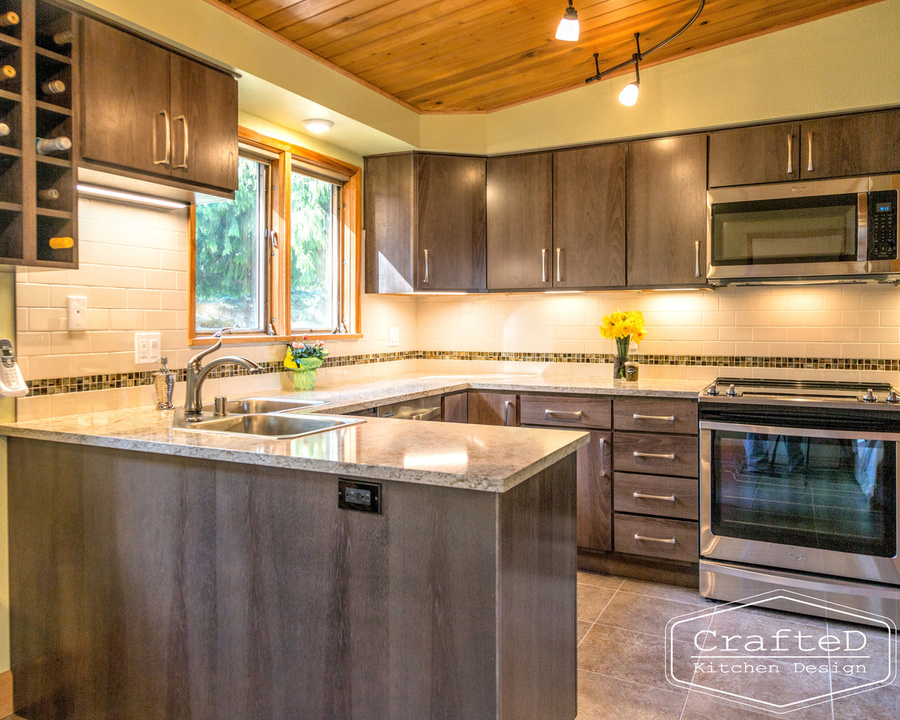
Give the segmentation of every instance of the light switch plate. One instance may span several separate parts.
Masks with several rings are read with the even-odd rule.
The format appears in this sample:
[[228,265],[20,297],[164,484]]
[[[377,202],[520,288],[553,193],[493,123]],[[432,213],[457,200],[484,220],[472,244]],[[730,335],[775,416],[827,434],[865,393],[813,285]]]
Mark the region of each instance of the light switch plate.
[[394,347],[399,346],[400,336],[399,327],[389,327],[389,347]]
[[71,332],[87,331],[87,297],[83,296],[67,296],[67,330]]
[[157,332],[151,333],[135,333],[135,363],[139,365],[144,364],[154,364],[159,362],[161,354],[161,333]]

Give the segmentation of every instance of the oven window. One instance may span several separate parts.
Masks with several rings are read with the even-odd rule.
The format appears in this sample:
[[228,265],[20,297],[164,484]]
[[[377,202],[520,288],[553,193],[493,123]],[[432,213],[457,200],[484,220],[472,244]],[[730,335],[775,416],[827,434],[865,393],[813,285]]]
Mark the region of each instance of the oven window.
[[757,265],[789,263],[847,262],[857,260],[857,194],[812,198],[781,199],[762,202],[745,202],[714,205],[712,211],[712,265]]
[[712,501],[711,524],[715,535],[881,557],[896,556],[896,500],[897,476],[896,443],[881,440],[810,437],[799,435],[712,431],[711,475]]

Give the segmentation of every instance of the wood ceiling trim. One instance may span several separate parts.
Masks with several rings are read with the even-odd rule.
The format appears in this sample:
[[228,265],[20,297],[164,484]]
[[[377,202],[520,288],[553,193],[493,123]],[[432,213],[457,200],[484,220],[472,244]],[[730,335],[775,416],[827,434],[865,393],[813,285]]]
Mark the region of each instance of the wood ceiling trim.
[[384,97],[391,100],[420,115],[422,110],[414,106],[378,87],[373,85],[362,78],[313,53],[298,45],[287,40],[276,33],[268,29],[239,12],[225,5],[219,0],[204,0],[208,3],[231,15],[261,32],[307,57],[317,61],[338,73],[358,83]]

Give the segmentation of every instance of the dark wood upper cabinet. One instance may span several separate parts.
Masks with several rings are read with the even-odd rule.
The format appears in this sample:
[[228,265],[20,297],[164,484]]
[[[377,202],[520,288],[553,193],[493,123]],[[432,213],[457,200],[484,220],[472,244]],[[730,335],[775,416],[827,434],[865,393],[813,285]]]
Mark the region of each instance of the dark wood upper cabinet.
[[623,143],[555,152],[553,186],[553,287],[565,288],[622,287],[626,281],[625,252],[626,242],[625,233],[627,145]]
[[415,291],[482,291],[486,288],[485,199],[485,159],[477,157],[405,153],[365,158],[366,291],[376,293],[409,293]]
[[141,176],[151,176],[154,181],[229,195],[238,187],[237,81],[232,76],[94,19],[84,18],[83,26],[82,71],[82,133],[81,156],[83,163],[91,167]]
[[800,179],[800,123],[780,124],[732,129],[711,133],[709,137],[709,187],[716,187],[770,183]]
[[486,247],[485,236],[485,185],[486,161],[482,158],[444,155],[418,155],[417,160],[417,262],[418,266],[416,286],[417,290],[485,290]]
[[632,143],[629,148],[627,227],[627,282],[629,287],[682,287],[706,284],[707,135],[688,135]]
[[810,179],[900,172],[900,109],[889,110],[804,121],[801,125],[801,177]]
[[169,53],[164,49],[106,24],[85,17],[83,29],[82,73],[85,80],[82,85],[82,142],[81,153],[83,158],[144,173],[168,174],[168,167],[159,163],[165,156],[167,128],[167,119],[162,113],[169,113]]
[[488,158],[487,169],[487,286],[489,290],[512,290],[550,288],[553,284],[554,260],[553,254],[552,169],[552,153],[544,153]]

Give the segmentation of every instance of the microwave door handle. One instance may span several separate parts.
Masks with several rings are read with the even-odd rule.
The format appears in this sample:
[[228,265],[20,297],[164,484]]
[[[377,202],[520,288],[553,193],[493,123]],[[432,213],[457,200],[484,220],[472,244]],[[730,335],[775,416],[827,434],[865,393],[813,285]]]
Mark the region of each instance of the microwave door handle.
[[868,193],[858,193],[858,216],[857,239],[857,262],[866,262],[868,258]]

